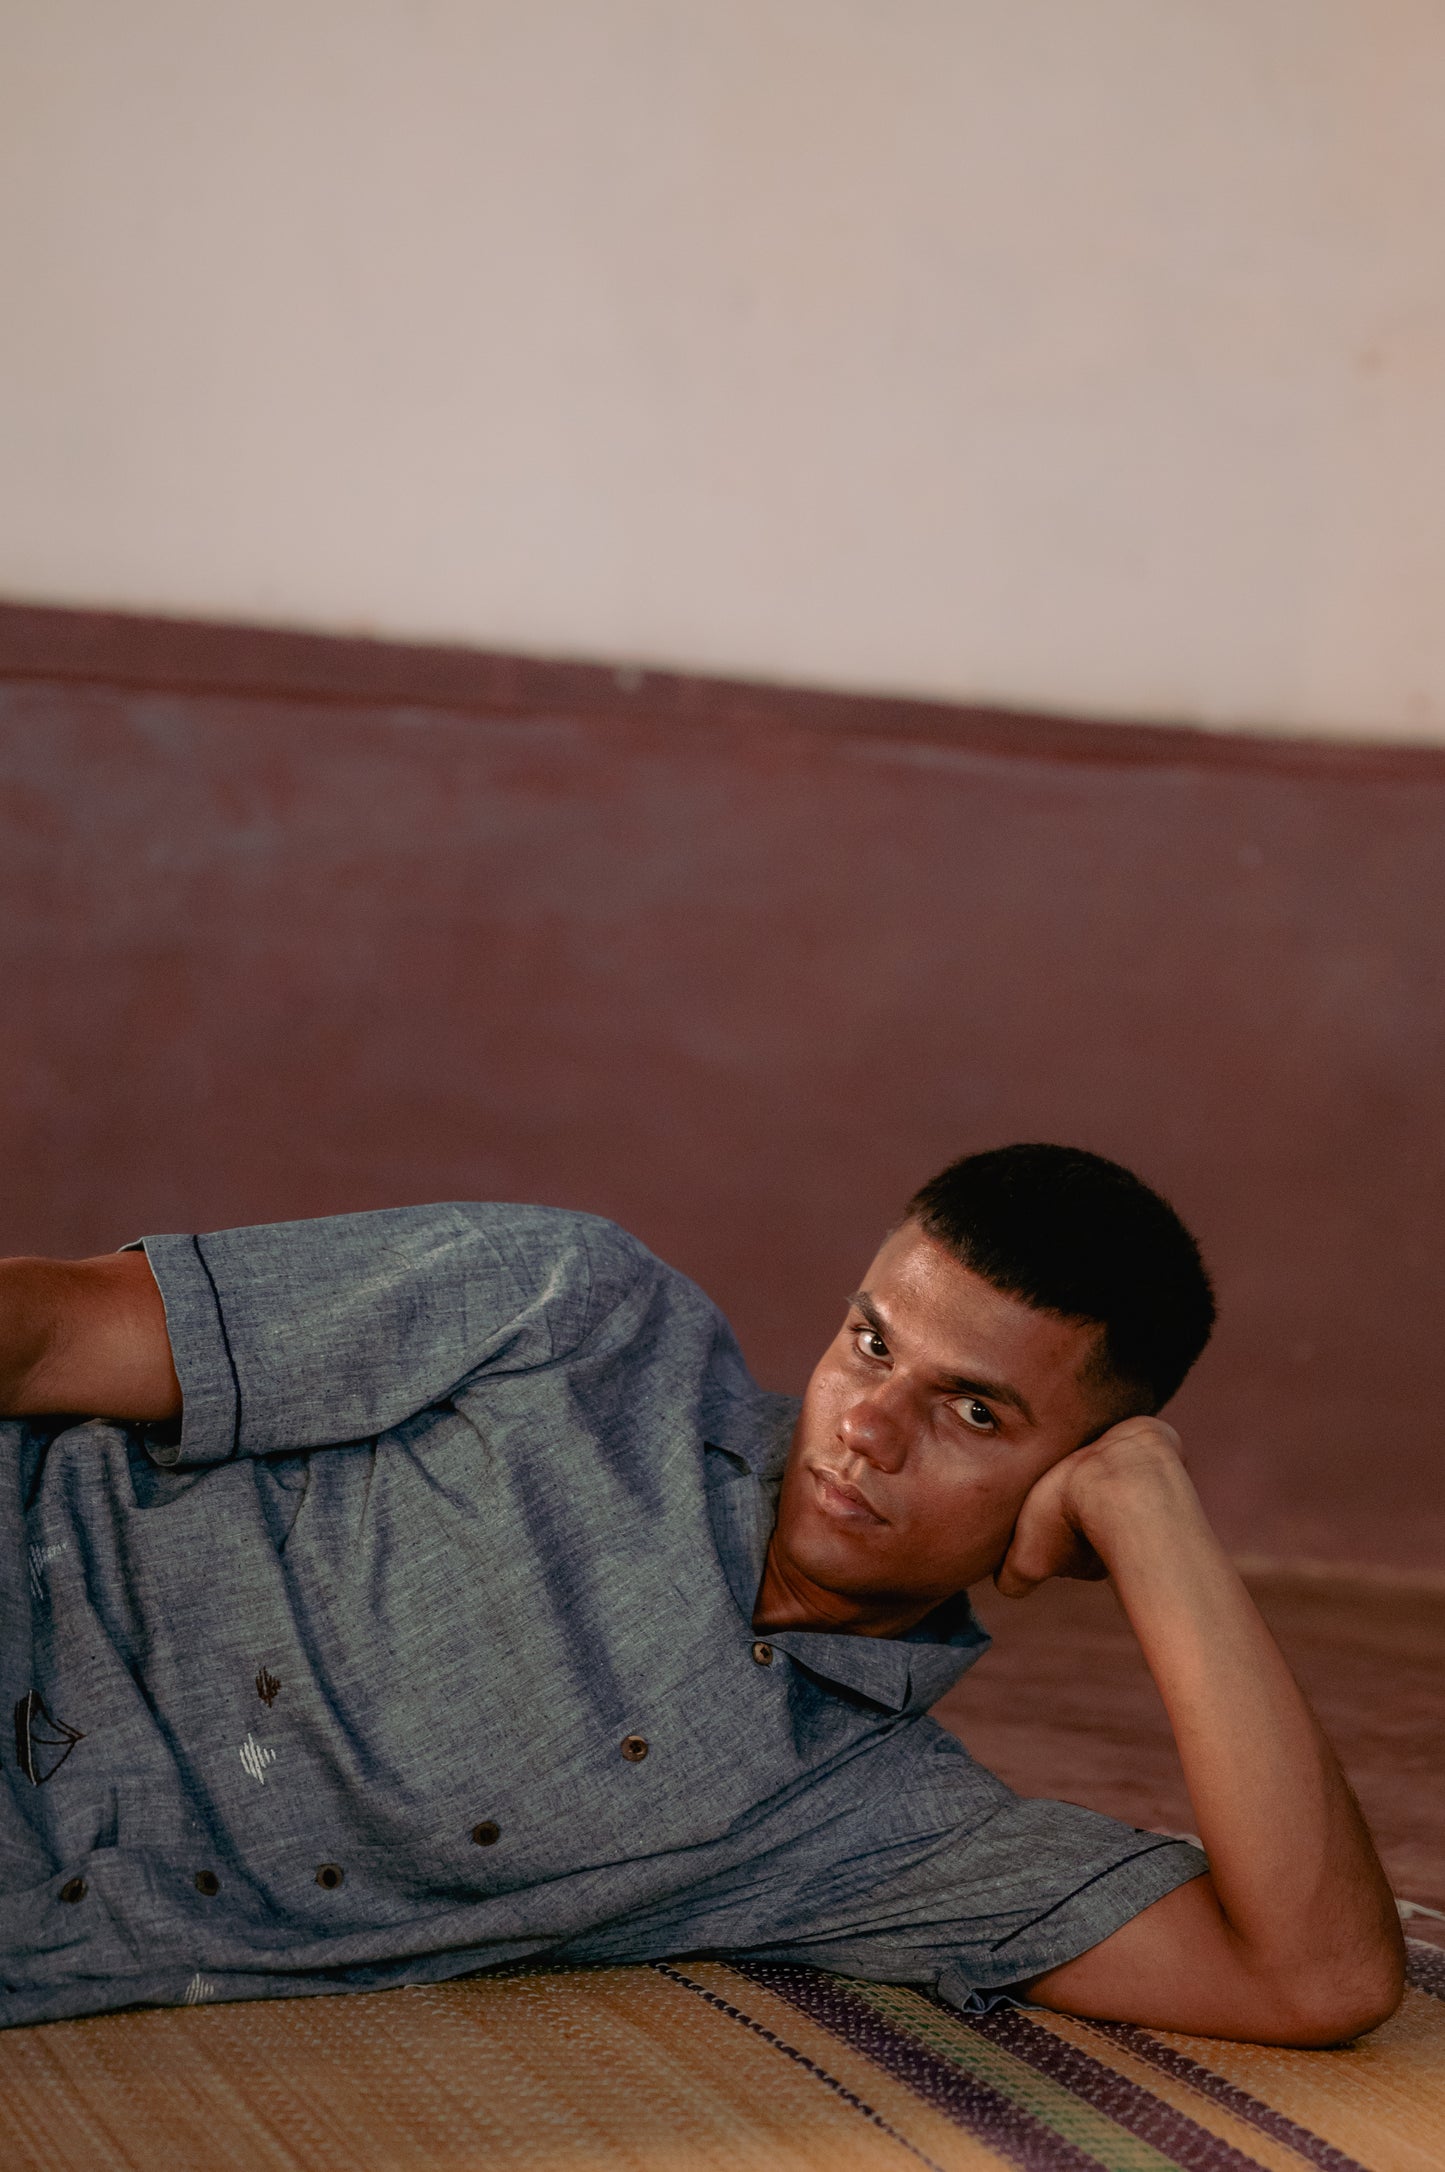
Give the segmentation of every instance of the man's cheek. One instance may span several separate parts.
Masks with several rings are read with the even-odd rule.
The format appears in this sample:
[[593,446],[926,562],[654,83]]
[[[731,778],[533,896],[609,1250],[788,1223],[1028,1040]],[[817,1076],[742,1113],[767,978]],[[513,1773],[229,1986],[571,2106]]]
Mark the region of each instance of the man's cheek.
[[941,1551],[946,1549],[971,1580],[990,1574],[1006,1553],[1022,1497],[1004,1496],[985,1486],[973,1486],[960,1490],[948,1503],[935,1503],[934,1524]]
[[835,1415],[834,1407],[838,1399],[835,1385],[821,1369],[812,1378],[805,1393],[796,1431],[797,1439],[815,1445],[827,1439],[834,1429]]

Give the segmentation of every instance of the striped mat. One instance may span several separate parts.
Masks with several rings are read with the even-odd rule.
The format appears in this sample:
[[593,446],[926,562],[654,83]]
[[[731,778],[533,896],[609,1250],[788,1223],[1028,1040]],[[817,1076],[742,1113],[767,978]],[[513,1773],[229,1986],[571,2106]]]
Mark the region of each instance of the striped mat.
[[1065,2020],[1015,2008],[968,2021],[919,1994],[786,1967],[690,1962],[611,1970],[524,1974],[374,1995],[142,2012],[12,2031],[0,2038],[0,2165],[13,2172],[405,2172],[827,2172],[976,2172],[1005,2166],[1048,2172],[1301,2172],[1438,2172],[1445,2167],[1445,1952],[1414,1944],[1407,2002],[1391,2023],[1350,2049],[1294,2053]]

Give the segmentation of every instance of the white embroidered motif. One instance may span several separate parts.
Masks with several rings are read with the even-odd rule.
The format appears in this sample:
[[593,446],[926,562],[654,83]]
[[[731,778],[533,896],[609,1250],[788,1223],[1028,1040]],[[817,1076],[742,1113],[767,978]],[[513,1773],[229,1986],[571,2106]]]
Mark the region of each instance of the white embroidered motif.
[[47,1563],[68,1550],[68,1541],[43,1545],[31,1543],[28,1549],[29,1563],[29,1579],[36,1599],[44,1599],[46,1592],[43,1571]]
[[265,1784],[265,1768],[276,1760],[276,1751],[257,1741],[249,1731],[238,1752],[245,1771],[260,1784]]
[[216,1983],[198,1971],[189,1981],[183,1994],[183,2004],[195,2005],[206,2001],[214,1996],[218,1988]]

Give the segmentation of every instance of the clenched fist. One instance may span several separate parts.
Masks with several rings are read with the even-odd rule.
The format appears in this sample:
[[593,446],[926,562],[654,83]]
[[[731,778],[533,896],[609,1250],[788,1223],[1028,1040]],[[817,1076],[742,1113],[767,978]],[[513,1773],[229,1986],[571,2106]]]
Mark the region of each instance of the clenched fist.
[[1112,1574],[1114,1547],[1124,1532],[1136,1533],[1142,1525],[1203,1515],[1181,1459],[1181,1439],[1171,1426],[1157,1417],[1129,1417],[1050,1468],[1025,1497],[1005,1559],[994,1576],[997,1587],[1005,1596],[1022,1597],[1050,1578],[1100,1579]]

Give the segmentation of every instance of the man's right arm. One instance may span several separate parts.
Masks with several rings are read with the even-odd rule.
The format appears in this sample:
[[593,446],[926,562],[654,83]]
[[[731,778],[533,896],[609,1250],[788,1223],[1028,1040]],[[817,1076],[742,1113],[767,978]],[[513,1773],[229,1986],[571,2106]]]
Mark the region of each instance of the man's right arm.
[[182,1404],[161,1295],[144,1252],[135,1250],[75,1261],[29,1258],[0,1259],[0,1415],[11,1417],[56,1412],[135,1421],[162,1421],[180,1417]]
[[1036,1980],[1030,1994],[1038,2003],[1081,2016],[1279,2044],[1316,2045],[1352,2038],[1389,2017],[1403,1994],[1404,1946],[1390,1889],[1361,1814],[1324,1736],[1233,1565],[1207,1521],[1178,1454],[1178,1438],[1164,1421],[1142,1416],[1126,1420],[1049,1471],[1026,1502],[997,1582],[1003,1591],[1020,1595],[1054,1573],[1076,1573],[1083,1544],[1106,1565],[1170,1718],[1209,1871],[1148,1907],[1098,1945]]

